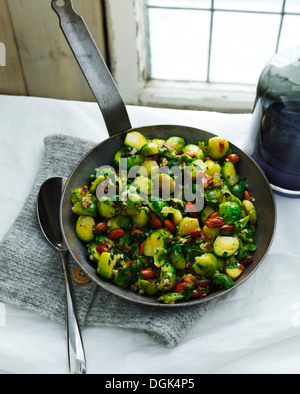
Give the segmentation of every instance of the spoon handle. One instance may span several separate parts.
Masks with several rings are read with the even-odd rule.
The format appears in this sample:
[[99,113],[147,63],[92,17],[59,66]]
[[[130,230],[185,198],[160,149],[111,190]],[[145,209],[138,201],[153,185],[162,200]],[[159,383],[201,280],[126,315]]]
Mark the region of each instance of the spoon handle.
[[61,252],[60,254],[63,264],[66,286],[67,325],[68,343],[69,366],[71,374],[86,374],[86,362],[84,349],[81,334],[77,316],[74,306],[73,295],[71,289],[68,271],[67,266],[67,259],[66,261],[67,252],[65,253]]

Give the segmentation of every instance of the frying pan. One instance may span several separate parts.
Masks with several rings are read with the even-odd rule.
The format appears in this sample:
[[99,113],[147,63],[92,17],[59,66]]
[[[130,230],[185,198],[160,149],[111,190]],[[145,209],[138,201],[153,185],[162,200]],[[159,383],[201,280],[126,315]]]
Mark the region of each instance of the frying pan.
[[[248,266],[236,282],[236,286],[228,290],[216,290],[205,298],[192,300],[172,305],[158,303],[155,298],[148,296],[142,296],[129,289],[119,287],[112,282],[102,278],[97,274],[95,266],[88,258],[86,246],[77,237],[75,232],[76,218],[71,209],[70,192],[87,183],[93,169],[106,165],[112,165],[114,154],[124,146],[124,140],[127,133],[133,130],[123,101],[116,85],[84,21],[74,10],[72,0],[52,0],[52,7],[59,17],[60,26],[91,89],[102,112],[110,138],[99,144],[83,157],[71,174],[67,182],[62,196],[60,214],[61,227],[65,241],[72,256],[83,271],[87,275],[98,285],[115,295],[132,302],[160,308],[180,308],[204,303],[209,300],[226,294],[236,288],[252,275],[262,262],[269,250],[273,239],[276,222],[276,210],[273,194],[269,184],[264,174],[252,159],[233,144],[231,144],[232,149],[240,156],[239,173],[247,177],[250,187],[249,191],[255,197],[258,217],[256,240],[257,250],[254,255],[254,262]],[[196,143],[202,140],[207,140],[216,135],[199,129],[175,125],[159,125],[136,128],[134,130],[144,134],[148,139],[160,138],[165,140],[172,136],[184,137],[187,143]]]

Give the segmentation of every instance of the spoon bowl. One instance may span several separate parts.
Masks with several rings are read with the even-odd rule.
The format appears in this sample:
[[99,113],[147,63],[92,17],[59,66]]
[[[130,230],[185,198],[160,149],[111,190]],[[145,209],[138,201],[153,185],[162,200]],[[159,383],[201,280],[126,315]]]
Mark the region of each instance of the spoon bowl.
[[38,197],[37,215],[41,230],[46,239],[49,243],[60,255],[63,264],[63,268],[65,277],[66,289],[67,326],[68,340],[69,367],[71,374],[86,374],[86,364],[84,351],[81,334],[76,313],[74,306],[73,295],[71,289],[67,265],[67,261],[66,257],[68,253],[68,249],[64,241],[60,225],[60,204],[62,195],[67,179],[59,177],[48,179],[41,187]]

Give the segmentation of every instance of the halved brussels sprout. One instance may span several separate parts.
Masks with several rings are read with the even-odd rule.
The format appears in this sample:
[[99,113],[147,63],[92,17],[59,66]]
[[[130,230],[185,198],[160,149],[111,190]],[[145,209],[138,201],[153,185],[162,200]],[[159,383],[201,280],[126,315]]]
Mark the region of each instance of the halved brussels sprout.
[[160,267],[165,264],[168,260],[168,252],[167,250],[162,248],[155,251],[154,256],[154,263],[156,267]]
[[160,148],[165,144],[165,140],[159,139],[154,139],[150,142],[154,143]]
[[175,182],[173,178],[166,174],[157,174],[157,175],[153,177],[153,185],[154,189],[157,193],[158,190],[156,189],[163,190],[166,194],[169,190],[170,194],[174,193],[175,187]]
[[223,288],[228,289],[232,288],[234,286],[234,282],[233,281],[228,275],[220,273],[218,273],[213,276],[213,283]]
[[98,211],[101,216],[106,219],[110,219],[114,217],[116,214],[116,209],[113,202],[110,202],[108,198],[104,197],[102,199],[98,201],[97,205]]
[[172,137],[168,139],[165,144],[170,146],[176,150],[178,154],[181,154],[186,144],[184,139],[180,137]]
[[76,233],[79,239],[84,242],[89,243],[94,239],[94,237],[93,230],[96,223],[95,222],[94,218],[90,216],[80,216],[77,221],[76,226]]
[[222,168],[222,174],[225,181],[232,187],[236,185],[239,181],[240,180],[238,175],[237,174],[235,166],[232,162],[225,162]]
[[146,207],[142,207],[141,211],[136,215],[131,216],[131,220],[134,227],[141,228],[146,227],[146,226],[148,223],[148,213],[149,209]]
[[188,144],[183,148],[183,152],[186,153],[193,153],[195,158],[199,159],[204,160],[204,154],[202,150],[196,145],[192,144]]
[[208,160],[204,162],[206,167],[205,169],[205,173],[210,176],[214,176],[216,173],[221,174],[221,172],[222,168],[221,168],[220,164],[212,160]]
[[146,156],[152,156],[159,153],[159,148],[156,143],[150,142],[143,146],[140,152],[141,155]]
[[151,194],[152,187],[153,185],[151,179],[147,178],[143,176],[138,176],[134,181],[132,185],[133,186],[138,188],[140,194],[147,196]]
[[105,252],[103,253],[102,253],[100,258],[98,262],[98,268],[97,273],[98,271],[99,275],[106,279],[112,279],[114,275],[113,274],[114,267],[117,261],[117,257],[112,257],[110,253]]
[[[82,201],[77,202],[74,206],[73,209],[73,213],[78,216],[86,216],[97,217],[98,215],[97,210],[97,206],[94,201],[95,200],[90,201],[92,200],[88,197],[84,197]],[[84,200],[85,198],[88,200]]]
[[157,289],[160,291],[164,291],[171,290],[175,284],[176,282],[176,271],[174,267],[171,263],[167,262],[166,264],[161,267],[161,270],[159,282],[157,285]]
[[175,249],[175,250],[171,252],[170,256],[170,260],[173,265],[177,270],[181,271],[185,269],[186,267],[186,260],[184,257],[184,256],[180,250]]
[[165,238],[163,234],[158,231],[156,231],[151,234],[147,239],[144,246],[144,255],[150,257],[154,257],[155,253],[160,249],[164,249],[165,245]]
[[240,244],[238,238],[229,236],[221,236],[217,237],[214,243],[213,249],[215,254],[219,257],[228,257],[232,256],[238,251]]
[[147,144],[148,143],[148,139],[140,133],[138,132],[131,132],[129,133],[128,133],[125,139],[125,145],[137,149],[139,152],[143,147],[143,146]]
[[140,289],[144,291],[144,293],[150,296],[157,294],[158,290],[156,284],[152,282],[146,281],[148,280],[144,280],[140,278],[139,278],[137,286]]
[[128,216],[133,216],[137,215],[141,212],[142,204],[143,206],[143,201],[140,195],[136,193],[134,193],[128,192],[127,196],[126,207],[126,212]]
[[83,201],[81,200],[89,194],[89,191],[87,187],[83,187],[85,188],[79,188],[71,192],[71,201],[74,206],[77,202]]
[[256,224],[257,220],[257,216],[256,209],[254,205],[251,201],[247,200],[244,200],[242,204],[243,207],[246,212],[246,213],[249,217],[249,221],[251,225],[252,225]]
[[90,192],[93,194],[95,194],[98,186],[105,180],[105,176],[104,175],[100,175],[92,184],[90,188]]
[[159,301],[165,304],[173,304],[177,301],[178,301],[184,298],[184,296],[182,294],[178,293],[167,293],[169,294],[164,294],[164,295],[158,298],[158,302]]
[[184,218],[180,223],[178,227],[178,236],[182,237],[186,236],[194,230],[200,228],[200,224],[198,219],[190,218],[186,217],[188,218]]
[[142,167],[145,168],[148,174],[148,177],[151,178],[158,174],[159,172],[159,166],[156,161],[147,159],[149,160],[145,160],[142,164]]
[[195,258],[195,262],[193,266],[194,271],[198,274],[205,277],[210,278],[217,272],[217,268],[218,264],[216,257],[211,253],[207,253],[200,256],[199,256]]
[[209,155],[212,159],[216,160],[220,160],[226,156],[229,149],[229,145],[228,141],[224,138],[220,137],[213,137],[208,141],[209,149]]

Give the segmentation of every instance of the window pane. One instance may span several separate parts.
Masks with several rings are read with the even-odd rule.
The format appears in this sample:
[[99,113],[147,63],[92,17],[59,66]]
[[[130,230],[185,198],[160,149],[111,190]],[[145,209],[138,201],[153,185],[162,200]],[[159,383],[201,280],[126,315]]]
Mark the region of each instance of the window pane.
[[283,0],[214,0],[214,7],[218,9],[222,9],[250,11],[259,11],[278,12],[282,11]]
[[174,7],[193,8],[201,8],[210,9],[211,7],[211,0],[148,0],[147,2],[149,6],[164,7]]
[[207,71],[209,37],[211,13],[207,11],[169,10],[157,9],[149,9],[149,33],[151,60],[150,63],[150,77],[158,79],[177,80],[188,81],[186,80],[202,81],[206,81]]
[[287,0],[286,3],[285,10],[286,12],[295,13],[300,13],[300,1],[298,0]]
[[276,43],[280,21],[280,15],[274,15],[243,13],[215,12],[213,37],[212,42],[211,70],[210,79],[213,82],[224,82],[256,84],[263,67],[268,60],[274,53],[276,49]]
[[294,16],[287,15],[284,17],[281,36],[279,47],[279,50],[282,50],[295,47],[299,47],[300,25],[300,16],[292,15]]

